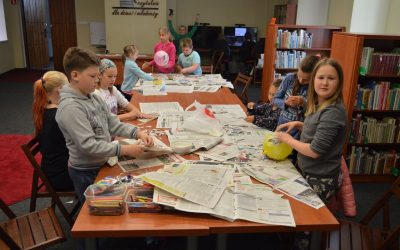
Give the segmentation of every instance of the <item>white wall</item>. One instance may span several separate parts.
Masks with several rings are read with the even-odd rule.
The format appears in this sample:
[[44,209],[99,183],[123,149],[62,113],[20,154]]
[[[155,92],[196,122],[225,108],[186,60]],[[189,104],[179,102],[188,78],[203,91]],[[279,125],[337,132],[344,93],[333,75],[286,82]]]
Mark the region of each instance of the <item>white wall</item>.
[[[367,33],[384,33],[386,29],[386,24],[388,13],[389,13],[390,3],[391,0],[354,0],[350,30],[350,32]],[[398,16],[399,10],[396,10]]]
[[329,0],[298,0],[297,16],[296,23],[296,24],[301,25],[327,25],[328,18]]
[[[111,53],[122,53],[123,47],[129,44],[135,44],[141,53],[152,53],[154,46],[159,40],[158,31],[161,26],[166,26],[167,15],[167,5],[166,0],[153,0],[159,3],[157,14],[159,14],[156,17],[152,16],[128,15],[113,15],[114,7],[120,6],[120,0],[106,0],[104,7],[105,15],[106,33],[107,47]],[[120,9],[120,14],[123,12]]]
[[389,34],[393,34],[400,35],[400,12],[399,14],[400,8],[400,0],[391,0],[390,3],[389,13],[388,14],[386,23],[385,32]]
[[24,53],[22,33],[21,23],[20,10],[19,4],[15,5],[11,5],[10,1],[6,0],[8,1],[4,1],[4,8],[8,40],[0,43],[0,74],[6,72],[15,68],[20,68],[25,67]]
[[329,6],[328,20],[327,24],[329,25],[336,26],[344,26],[346,27],[346,31],[350,31],[350,26],[352,13],[353,5],[354,0],[331,0]]

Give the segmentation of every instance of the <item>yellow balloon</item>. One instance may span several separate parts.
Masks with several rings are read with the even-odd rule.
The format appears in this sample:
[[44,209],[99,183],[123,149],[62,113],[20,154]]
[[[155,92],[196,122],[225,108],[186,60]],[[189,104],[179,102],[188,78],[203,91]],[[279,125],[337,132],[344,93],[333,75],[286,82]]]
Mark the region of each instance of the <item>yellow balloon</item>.
[[293,149],[288,145],[284,143],[279,142],[275,137],[274,134],[267,134],[264,141],[263,148],[263,154],[274,160],[283,160],[287,158],[291,153]]

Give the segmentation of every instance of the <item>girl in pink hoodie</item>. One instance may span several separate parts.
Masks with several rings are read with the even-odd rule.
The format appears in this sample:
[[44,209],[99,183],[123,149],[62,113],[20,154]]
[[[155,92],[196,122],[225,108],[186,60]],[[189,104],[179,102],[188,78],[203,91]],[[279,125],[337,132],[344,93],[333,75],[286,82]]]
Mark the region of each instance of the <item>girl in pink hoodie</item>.
[[174,44],[170,41],[171,37],[170,31],[167,27],[163,27],[158,30],[160,31],[159,32],[160,42],[156,44],[154,50],[154,54],[160,50],[164,51],[168,54],[169,58],[168,64],[164,66],[160,66],[155,63],[154,58],[151,62],[146,62],[142,65],[142,69],[145,69],[151,66],[154,66],[157,70],[158,72],[163,73],[174,73],[175,60],[176,56],[176,49]]

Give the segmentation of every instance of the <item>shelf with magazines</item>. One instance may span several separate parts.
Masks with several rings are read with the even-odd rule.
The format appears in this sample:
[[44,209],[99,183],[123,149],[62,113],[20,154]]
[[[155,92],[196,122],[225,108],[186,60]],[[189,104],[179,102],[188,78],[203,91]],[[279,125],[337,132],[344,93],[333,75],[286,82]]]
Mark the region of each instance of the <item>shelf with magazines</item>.
[[350,125],[349,139],[344,151],[351,176],[354,182],[389,182],[394,180],[394,175],[400,174],[400,70],[399,66],[400,60],[400,36],[388,35],[354,34],[356,33],[335,32],[333,35],[331,56],[341,63],[344,73],[344,80],[343,95]]
[[268,98],[268,92],[269,86],[275,78],[280,77],[292,72],[296,72],[299,63],[307,54],[320,54],[329,57],[331,52],[331,45],[332,35],[334,31],[344,31],[345,27],[333,26],[313,26],[284,24],[269,24],[266,28],[266,36],[264,60],[263,77],[261,88],[261,95],[260,100],[265,102]]

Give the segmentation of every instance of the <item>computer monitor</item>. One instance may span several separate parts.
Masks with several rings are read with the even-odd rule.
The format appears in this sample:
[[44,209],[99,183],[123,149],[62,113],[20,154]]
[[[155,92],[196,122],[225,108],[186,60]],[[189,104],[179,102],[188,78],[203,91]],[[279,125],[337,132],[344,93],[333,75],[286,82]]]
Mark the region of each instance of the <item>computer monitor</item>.
[[228,27],[224,27],[224,36],[230,46],[235,47],[241,47],[245,39],[244,37],[247,32],[251,34],[251,38],[255,43],[257,40],[257,28],[255,27],[232,27],[226,26]]

